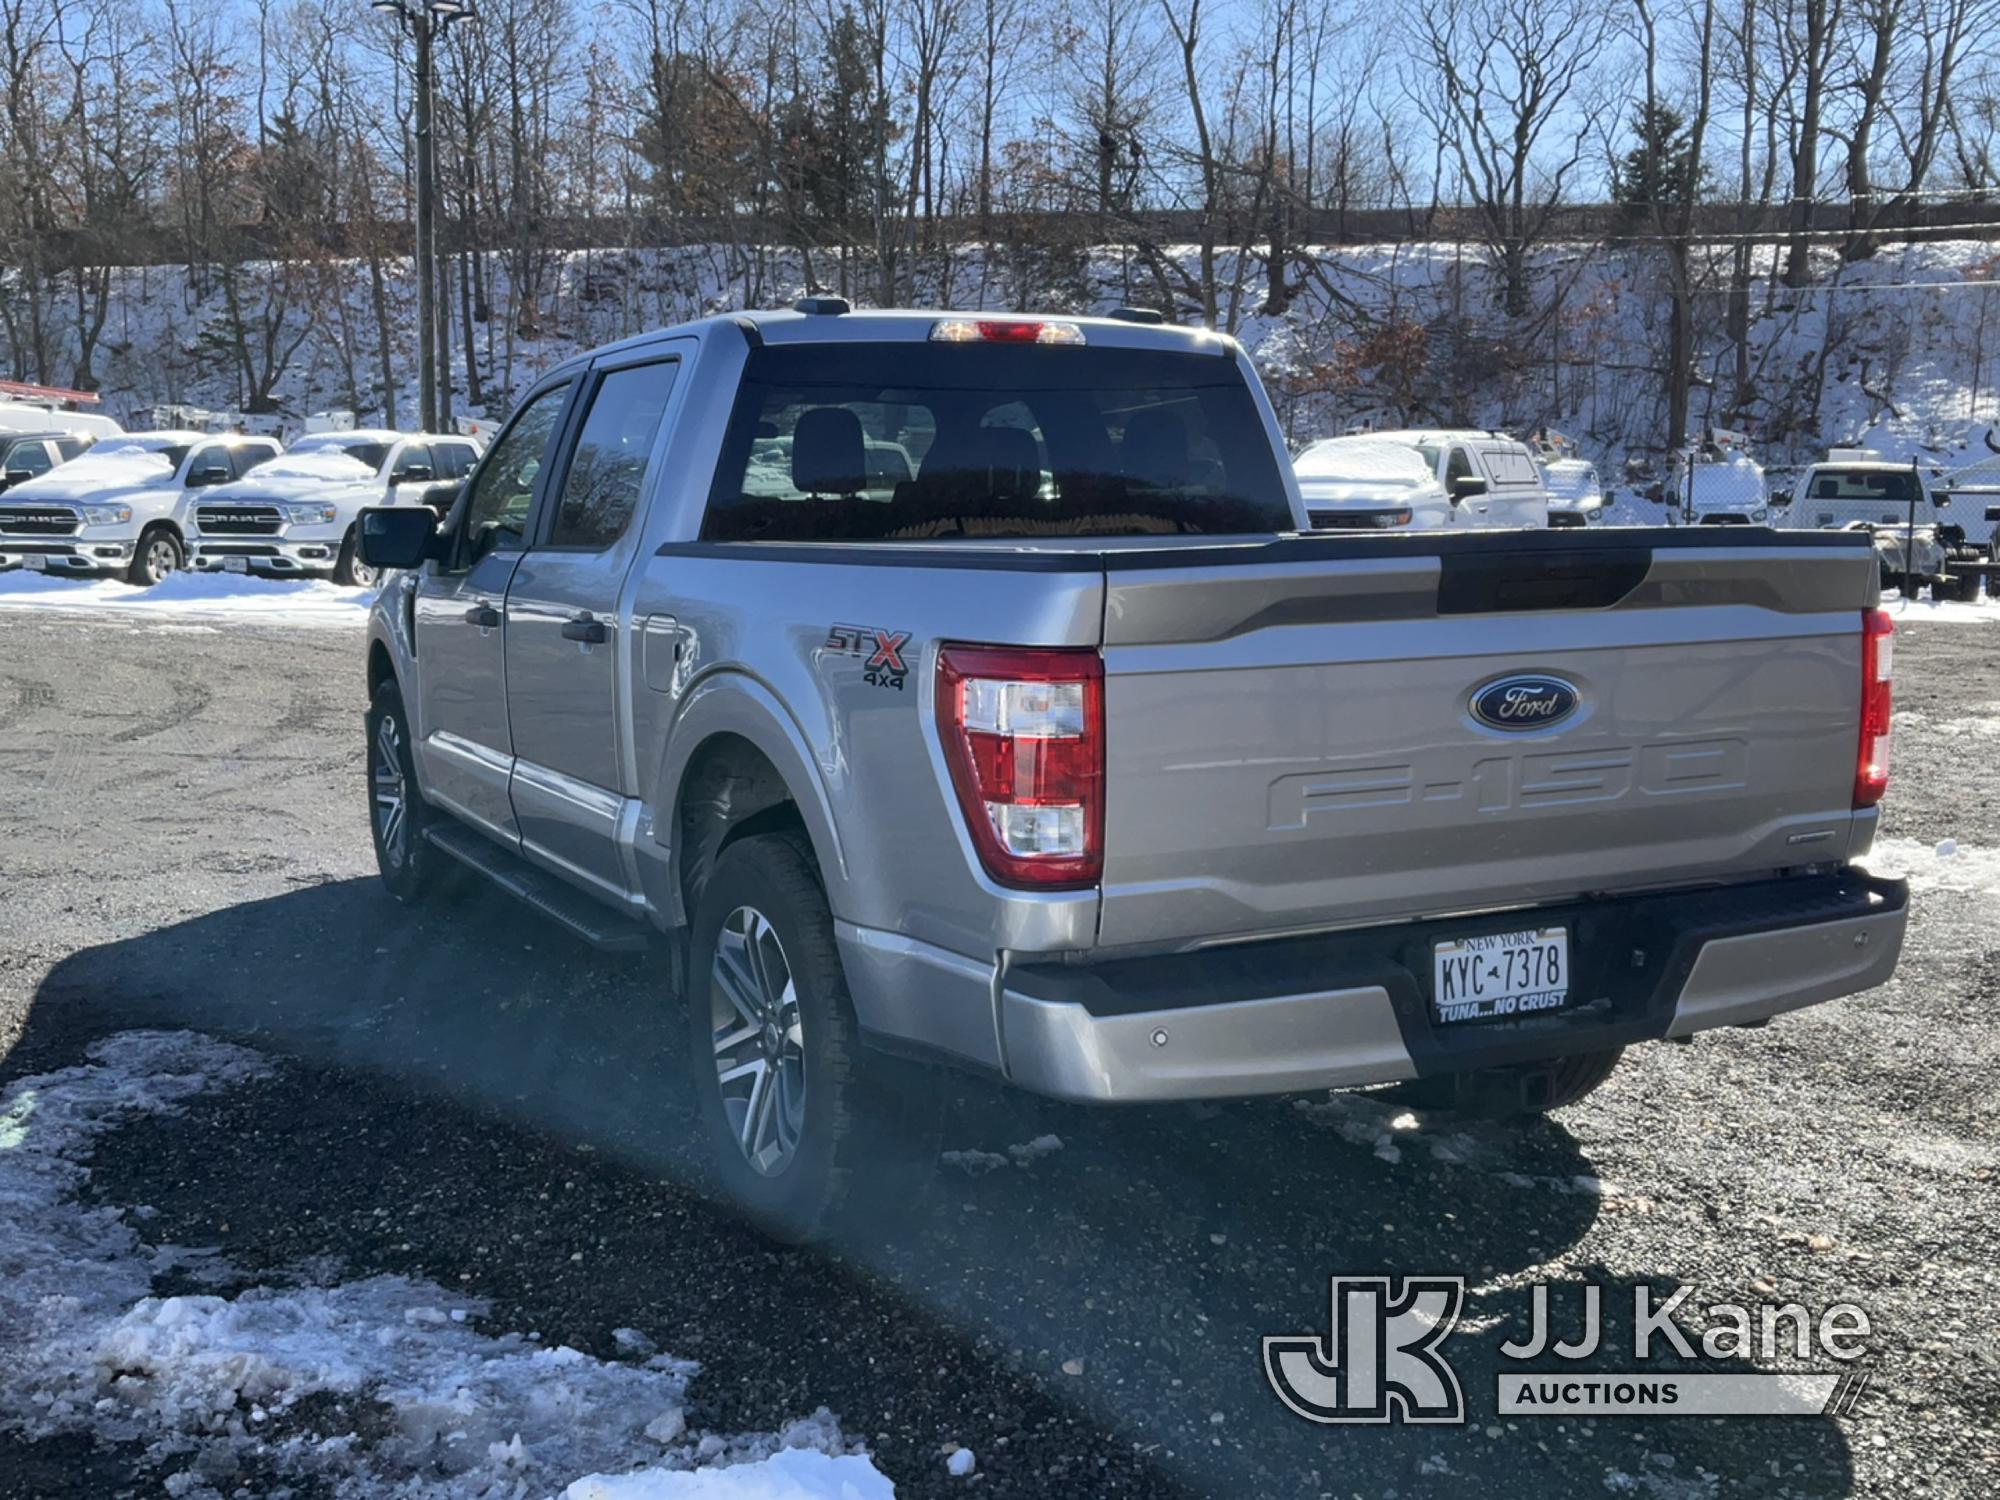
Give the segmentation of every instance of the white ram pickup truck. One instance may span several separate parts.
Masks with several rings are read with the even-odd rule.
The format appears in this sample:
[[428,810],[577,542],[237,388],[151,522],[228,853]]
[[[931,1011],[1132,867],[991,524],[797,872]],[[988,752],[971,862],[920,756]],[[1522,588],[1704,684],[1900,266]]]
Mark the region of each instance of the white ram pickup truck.
[[363,429],[304,436],[249,480],[221,487],[195,504],[187,525],[193,569],[291,576],[330,576],[343,585],[372,586],[378,575],[356,556],[355,521],[363,508],[416,502],[434,482],[460,480],[474,465],[481,449],[474,438]]
[[0,506],[0,566],[79,575],[122,573],[132,583],[149,587],[184,565],[187,515],[197,493],[234,482],[279,453],[279,443],[269,437],[155,430],[100,440],[89,452],[7,492]]

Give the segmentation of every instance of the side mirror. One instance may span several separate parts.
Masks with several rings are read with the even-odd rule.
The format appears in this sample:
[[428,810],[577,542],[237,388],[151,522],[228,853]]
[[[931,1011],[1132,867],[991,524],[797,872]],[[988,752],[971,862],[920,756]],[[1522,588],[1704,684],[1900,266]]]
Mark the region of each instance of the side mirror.
[[1951,495],[1949,491],[1941,490],[1935,490],[1930,493],[1935,508],[1945,508],[1951,504]]
[[5,472],[4,477],[5,483],[9,485],[29,481],[35,477],[35,471],[26,469],[10,469]]
[[395,477],[395,483],[427,483],[433,481],[436,477],[433,469],[429,466],[411,465]]
[[1460,475],[1450,480],[1450,494],[1454,500],[1482,496],[1488,492],[1488,482],[1484,477]]
[[1792,492],[1788,489],[1773,489],[1769,495],[1769,503],[1771,507],[1782,508],[1789,507],[1792,502]]
[[418,502],[433,511],[439,520],[447,516],[463,491],[462,480],[433,484],[418,495]]
[[1993,506],[1989,505],[1986,509],[1984,519],[1990,522],[2000,522],[2000,506]]
[[192,472],[188,482],[191,487],[208,487],[232,482],[234,476],[233,471],[226,467],[209,467]]
[[437,516],[425,506],[406,507],[370,507],[362,510],[359,520],[359,549],[363,562],[374,568],[414,568],[437,553]]

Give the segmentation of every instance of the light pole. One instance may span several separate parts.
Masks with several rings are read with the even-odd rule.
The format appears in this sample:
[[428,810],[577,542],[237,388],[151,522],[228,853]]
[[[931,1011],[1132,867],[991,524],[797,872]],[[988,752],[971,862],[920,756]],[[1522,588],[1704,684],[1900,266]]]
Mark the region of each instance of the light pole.
[[435,227],[432,44],[453,22],[473,17],[476,0],[371,0],[372,8],[395,17],[414,42],[416,178],[414,273],[418,289],[419,389],[419,418],[422,431],[442,431],[448,419],[438,398],[440,324],[437,315]]

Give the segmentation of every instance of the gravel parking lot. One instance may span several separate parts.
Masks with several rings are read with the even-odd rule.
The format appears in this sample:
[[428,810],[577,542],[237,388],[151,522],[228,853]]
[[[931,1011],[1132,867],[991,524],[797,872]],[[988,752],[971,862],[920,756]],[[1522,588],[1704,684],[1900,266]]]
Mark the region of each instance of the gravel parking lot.
[[[1899,640],[1896,763],[1882,852],[1918,883],[1909,948],[1893,985],[1771,1025],[1642,1049],[1586,1104],[1533,1125],[1475,1125],[1348,1098],[1091,1113],[961,1084],[934,1188],[873,1241],[830,1254],[776,1250],[713,1209],[692,1180],[693,1114],[677,1083],[677,1029],[655,963],[596,955],[491,892],[413,917],[375,884],[362,798],[359,637],[346,630],[112,623],[38,612],[0,617],[0,1085],[79,1067],[99,1040],[136,1029],[189,1029],[254,1048],[269,1066],[165,1110],[118,1116],[91,1145],[83,1206],[122,1214],[142,1244],[219,1251],[157,1258],[155,1296],[413,1277],[482,1301],[468,1325],[635,1366],[652,1347],[700,1364],[686,1386],[687,1435],[773,1432],[825,1406],[901,1494],[1296,1496],[1993,1494],[2000,1491],[2000,1344],[1995,1344],[2000,913],[2000,631],[1984,624],[1909,624]],[[1530,1281],[1633,1286],[1862,1305],[1872,1319],[1871,1388],[1852,1418],[1560,1420],[1493,1416],[1498,1344],[1526,1332]],[[1453,1348],[1473,1417],[1463,1428],[1319,1428],[1284,1412],[1261,1376],[1259,1338],[1322,1329],[1332,1273],[1463,1273],[1475,1288]],[[62,1423],[0,1382],[0,1495],[389,1493],[431,1471],[367,1458],[382,1426],[365,1399],[315,1405],[314,1436],[347,1437],[355,1468],[303,1467],[283,1441],[241,1440],[219,1462],[195,1435],[166,1443],[81,1413]],[[977,1453],[971,1476],[947,1472],[953,1444]]]

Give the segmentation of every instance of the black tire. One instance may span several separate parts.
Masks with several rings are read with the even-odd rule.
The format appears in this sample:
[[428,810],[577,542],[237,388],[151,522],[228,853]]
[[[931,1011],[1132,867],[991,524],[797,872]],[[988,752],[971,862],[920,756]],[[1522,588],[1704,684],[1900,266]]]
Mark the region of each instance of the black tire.
[[379,581],[380,573],[361,560],[358,555],[356,529],[350,528],[343,539],[336,561],[333,577],[335,582],[344,586],[364,588],[372,587]]
[[185,551],[179,538],[169,525],[159,524],[148,528],[141,534],[126,574],[127,581],[137,586],[151,587],[185,566]]
[[1969,573],[1959,573],[1953,578],[1951,587],[1947,596],[1959,602],[1975,602],[1979,596],[1980,582],[1980,575]]
[[[397,683],[389,678],[376,687],[365,720],[367,736],[365,760],[370,825],[381,881],[398,900],[409,904],[428,900],[446,891],[454,874],[450,857],[424,839],[422,832],[433,816],[418,790],[409,722]],[[387,798],[400,797],[400,817],[394,817]]]
[[1622,1046],[1532,1063],[1444,1075],[1397,1086],[1395,1096],[1418,1107],[1449,1109],[1468,1116],[1495,1118],[1543,1113],[1576,1104],[1600,1087],[1611,1076],[1623,1054]]
[[[713,1180],[728,1200],[769,1236],[794,1245],[821,1240],[866,1214],[907,1209],[935,1164],[940,1093],[924,1070],[863,1052],[824,891],[808,843],[797,833],[774,833],[743,838],[723,849],[701,890],[690,933],[687,996],[689,1059]],[[753,994],[760,988],[792,1000],[760,1007]],[[719,949],[734,981],[726,987],[717,963]]]

